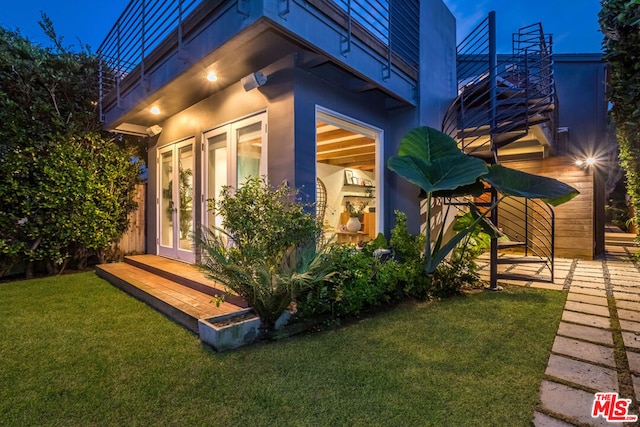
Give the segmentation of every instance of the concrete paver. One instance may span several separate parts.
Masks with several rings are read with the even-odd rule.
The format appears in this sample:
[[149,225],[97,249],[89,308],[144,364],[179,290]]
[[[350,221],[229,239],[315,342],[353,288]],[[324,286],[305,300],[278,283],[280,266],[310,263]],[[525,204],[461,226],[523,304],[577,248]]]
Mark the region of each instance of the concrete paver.
[[594,289],[571,286],[571,290],[570,288],[571,293],[577,293],[586,295],[590,295],[604,297],[606,298],[606,291],[603,287],[603,289]]
[[640,353],[633,352],[631,351],[627,351],[626,353],[629,366],[631,374],[640,375]]
[[573,425],[557,419],[543,413],[536,411],[534,412],[533,425],[536,427],[572,427]]
[[541,385],[540,394],[541,405],[545,408],[556,413],[575,419],[576,421],[595,426],[607,426],[608,424],[603,418],[593,419],[591,413],[594,395],[591,393],[547,380],[543,380]]
[[640,323],[622,319],[618,322],[620,322],[621,328],[624,331],[628,331],[633,332],[640,333]]
[[606,345],[613,346],[613,338],[611,332],[603,329],[570,323],[560,322],[559,328],[557,334],[562,336],[569,337]]
[[603,306],[608,307],[608,302],[606,297],[599,297],[572,292],[570,291],[567,296],[567,300]]
[[552,350],[553,352],[564,355],[615,368],[616,366],[613,348],[560,336],[556,336]]
[[619,309],[624,309],[629,310],[640,311],[640,302],[639,302],[620,300],[616,301],[616,307]]
[[622,336],[624,341],[624,345],[631,348],[640,349],[640,333],[622,331]]
[[564,311],[562,316],[562,320],[564,321],[602,328],[610,328],[610,319],[605,317],[592,315],[590,314],[585,314],[572,311]]
[[608,307],[572,301],[567,301],[565,305],[565,310],[569,310],[581,313],[592,314],[604,317],[608,317],[610,313]]
[[640,322],[640,312],[622,309],[618,309],[617,311],[619,319],[622,319],[631,321]]
[[585,362],[572,359],[565,357],[552,354],[549,359],[548,365],[545,374],[554,377],[593,389],[604,392],[609,391],[618,391],[618,384],[617,373],[615,370],[598,366]]

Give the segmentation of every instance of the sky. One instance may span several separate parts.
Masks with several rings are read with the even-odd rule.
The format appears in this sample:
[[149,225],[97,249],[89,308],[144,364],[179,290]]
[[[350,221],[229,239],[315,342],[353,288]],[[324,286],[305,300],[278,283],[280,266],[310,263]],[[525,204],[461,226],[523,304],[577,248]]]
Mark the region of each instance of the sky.
[[[600,9],[600,0],[443,0],[457,20],[457,35],[459,41],[483,19],[492,10],[496,10],[498,50],[502,53],[508,53],[510,49],[511,34],[521,27],[541,21],[544,32],[553,34],[554,52],[561,53],[585,53],[600,52],[602,36],[598,29],[597,14]],[[63,41],[65,45],[79,47],[81,43],[89,45],[94,53],[127,4],[129,0],[0,0],[0,26],[12,29],[19,29],[22,34],[34,42],[47,45],[47,40],[38,24],[41,10],[50,17],[58,34],[64,37]]]

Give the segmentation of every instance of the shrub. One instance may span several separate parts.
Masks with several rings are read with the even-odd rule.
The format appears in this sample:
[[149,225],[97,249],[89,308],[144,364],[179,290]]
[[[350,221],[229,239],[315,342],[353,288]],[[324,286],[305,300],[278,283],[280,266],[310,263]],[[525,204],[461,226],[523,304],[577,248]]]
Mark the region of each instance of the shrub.
[[239,188],[224,187],[220,198],[211,204],[223,218],[223,228],[205,231],[199,241],[202,252],[201,266],[209,276],[244,298],[253,308],[260,318],[264,330],[272,330],[278,318],[299,293],[328,279],[332,275],[330,259],[324,251],[316,249],[316,239],[321,229],[313,214],[305,210],[306,205],[298,201],[296,191],[287,187],[284,182],[279,188],[271,189],[266,178],[250,178]]

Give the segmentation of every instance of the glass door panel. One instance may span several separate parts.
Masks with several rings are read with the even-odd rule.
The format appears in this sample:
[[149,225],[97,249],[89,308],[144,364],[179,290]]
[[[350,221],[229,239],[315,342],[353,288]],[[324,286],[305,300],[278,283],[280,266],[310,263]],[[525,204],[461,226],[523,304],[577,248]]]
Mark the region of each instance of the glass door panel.
[[240,186],[248,177],[257,177],[261,175],[262,133],[262,122],[259,121],[236,129],[235,135],[237,143],[237,182]]
[[[228,169],[227,164],[228,160],[227,137],[227,132],[224,132],[207,138],[208,150],[207,169],[207,191],[205,199],[210,200],[216,200],[220,195],[223,186],[227,185],[228,181]],[[216,215],[214,209],[206,209],[207,213],[207,224],[217,227],[222,227],[222,216]]]
[[178,228],[179,244],[179,249],[188,251],[192,251],[193,247],[193,234],[194,230],[193,209],[193,186],[194,158],[193,147],[191,144],[178,149],[179,154],[178,159],[179,171],[177,209],[179,230]]
[[173,247],[173,221],[174,213],[173,190],[173,150],[169,150],[161,153],[160,168],[160,175],[161,199],[159,216],[160,238],[160,245],[166,247]]

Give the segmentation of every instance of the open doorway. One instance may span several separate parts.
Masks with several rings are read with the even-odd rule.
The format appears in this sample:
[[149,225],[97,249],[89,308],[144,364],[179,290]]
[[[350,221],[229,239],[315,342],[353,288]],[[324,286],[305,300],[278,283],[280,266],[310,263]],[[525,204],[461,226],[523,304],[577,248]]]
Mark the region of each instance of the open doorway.
[[359,244],[374,239],[383,228],[381,211],[382,199],[380,184],[382,134],[381,130],[341,115],[318,107],[316,115],[316,175],[317,179],[316,196],[318,218],[323,224],[326,239],[334,237],[337,242]]

